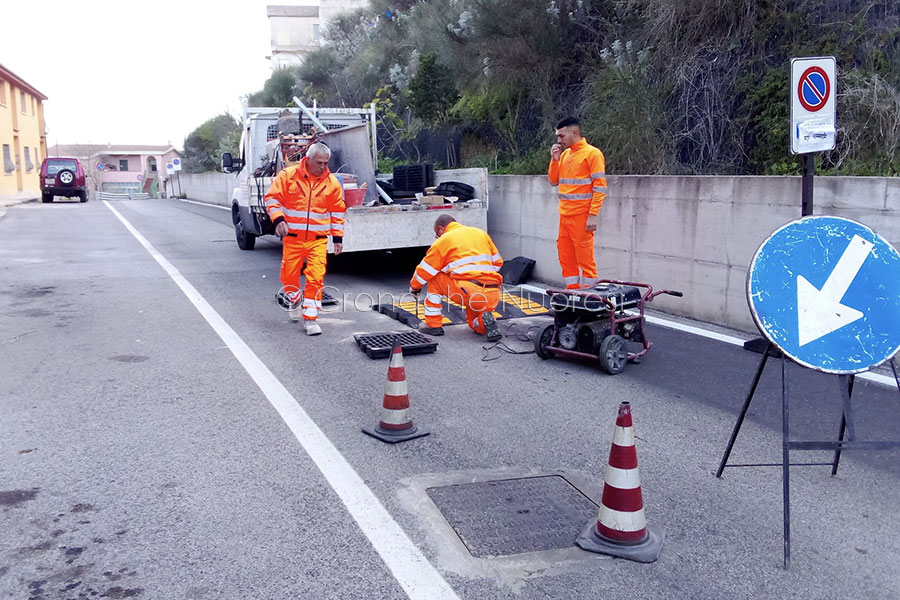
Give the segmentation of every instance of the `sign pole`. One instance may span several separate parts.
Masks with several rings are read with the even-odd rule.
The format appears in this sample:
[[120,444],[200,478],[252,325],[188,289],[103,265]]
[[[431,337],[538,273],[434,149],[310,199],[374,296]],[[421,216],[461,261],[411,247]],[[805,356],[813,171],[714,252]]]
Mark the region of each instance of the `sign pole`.
[[[815,153],[834,149],[836,137],[836,64],[834,57],[791,58],[790,65],[791,80],[789,88],[790,122],[790,153],[800,156],[802,170],[801,185],[801,217],[812,216],[814,211],[813,195],[815,168]],[[763,338],[753,338],[743,344],[745,350],[759,353],[765,351],[768,346]]]
[[802,188],[801,197],[802,203],[801,212],[801,216],[811,216],[813,213],[813,200],[815,165],[815,153],[807,153],[802,155]]

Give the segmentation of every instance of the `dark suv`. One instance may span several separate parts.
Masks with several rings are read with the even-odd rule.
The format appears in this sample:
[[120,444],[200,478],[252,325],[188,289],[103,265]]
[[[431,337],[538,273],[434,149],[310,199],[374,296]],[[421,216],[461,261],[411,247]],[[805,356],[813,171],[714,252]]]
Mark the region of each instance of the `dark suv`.
[[75,158],[51,157],[44,159],[41,166],[40,179],[40,184],[42,195],[42,202],[47,203],[52,202],[55,196],[78,197],[81,202],[87,202],[88,196],[85,173],[79,160]]

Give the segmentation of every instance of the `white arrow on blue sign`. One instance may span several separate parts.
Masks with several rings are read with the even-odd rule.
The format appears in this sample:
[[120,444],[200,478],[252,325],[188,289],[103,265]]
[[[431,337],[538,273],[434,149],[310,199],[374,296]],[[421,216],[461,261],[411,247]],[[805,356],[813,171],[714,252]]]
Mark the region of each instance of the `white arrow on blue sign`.
[[797,363],[820,371],[843,374],[863,372],[893,357],[900,348],[900,254],[884,239],[866,226],[845,218],[815,215],[791,222],[774,232],[758,249],[751,263],[747,280],[747,299],[753,318],[763,335]]

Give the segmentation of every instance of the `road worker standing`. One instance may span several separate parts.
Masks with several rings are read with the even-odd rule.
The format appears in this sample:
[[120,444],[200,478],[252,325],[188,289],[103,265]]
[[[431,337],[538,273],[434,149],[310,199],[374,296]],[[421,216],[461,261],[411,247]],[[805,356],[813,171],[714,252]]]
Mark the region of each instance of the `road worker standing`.
[[[283,244],[283,255],[281,269],[281,282],[289,301],[295,306],[289,312],[291,319],[297,322],[302,312],[307,335],[318,335],[322,331],[316,319],[321,305],[323,283],[326,267],[327,237],[332,236],[334,255],[341,254],[344,229],[345,204],[341,184],[328,168],[331,150],[321,142],[310,145],[305,156],[298,165],[284,169],[275,178],[265,197],[267,211]],[[300,278],[304,260],[306,283],[302,290],[302,305],[300,301],[301,292]]]
[[557,243],[558,255],[564,282],[567,289],[592,286],[597,281],[597,272],[594,255],[594,236],[599,220],[598,214],[606,195],[605,160],[601,151],[587,142],[580,134],[580,123],[577,119],[570,117],[559,122],[556,127],[557,143],[550,148],[551,160],[548,171],[548,177],[552,186],[558,186],[559,228]]
[[435,240],[418,266],[410,282],[410,293],[419,294],[426,285],[427,293],[424,304],[425,322],[418,327],[421,332],[432,335],[443,335],[443,318],[441,308],[443,296],[464,307],[469,328],[480,334],[486,334],[488,341],[496,341],[503,338],[492,312],[499,302],[502,277],[499,272],[503,262],[498,250],[487,233],[477,228],[461,225],[450,215],[440,215],[434,223]]

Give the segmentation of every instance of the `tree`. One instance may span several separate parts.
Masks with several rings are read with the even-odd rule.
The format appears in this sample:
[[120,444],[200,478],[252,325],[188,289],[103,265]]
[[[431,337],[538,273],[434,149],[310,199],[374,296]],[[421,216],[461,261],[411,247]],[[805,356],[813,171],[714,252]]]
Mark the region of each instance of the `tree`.
[[259,107],[283,107],[292,105],[293,97],[297,92],[298,81],[293,68],[281,68],[273,73],[265,83],[262,90],[247,95],[247,105]]
[[410,105],[417,116],[430,125],[443,125],[447,120],[449,110],[457,100],[459,96],[453,84],[449,69],[437,64],[435,53],[429,53],[421,57],[418,68],[409,85],[410,99]]
[[[223,113],[206,121],[187,136],[185,140],[184,153],[184,170],[189,173],[195,173],[219,170],[222,150],[221,144],[226,138],[233,141],[236,131],[238,141],[240,134],[240,125],[234,117],[227,113]],[[237,144],[230,149],[234,153]]]

